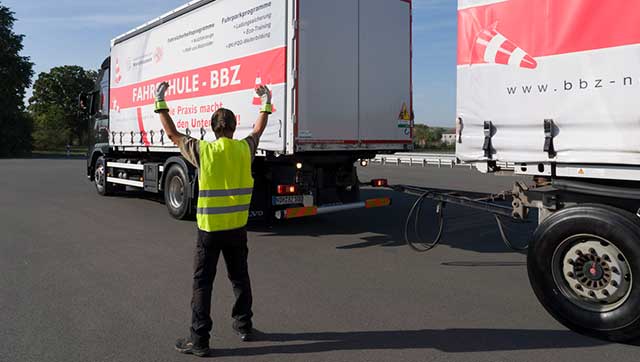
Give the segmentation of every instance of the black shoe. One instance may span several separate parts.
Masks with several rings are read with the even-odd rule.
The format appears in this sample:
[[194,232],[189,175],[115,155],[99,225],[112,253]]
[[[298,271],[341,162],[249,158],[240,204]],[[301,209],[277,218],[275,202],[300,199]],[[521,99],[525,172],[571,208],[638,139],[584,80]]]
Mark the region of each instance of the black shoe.
[[233,328],[235,332],[240,338],[243,342],[248,342],[257,340],[256,339],[256,334],[254,329],[253,328],[245,329],[241,329],[234,327]]
[[208,346],[195,346],[190,339],[181,338],[176,341],[175,348],[178,352],[185,354],[191,354],[200,357],[204,357],[208,356],[210,351]]

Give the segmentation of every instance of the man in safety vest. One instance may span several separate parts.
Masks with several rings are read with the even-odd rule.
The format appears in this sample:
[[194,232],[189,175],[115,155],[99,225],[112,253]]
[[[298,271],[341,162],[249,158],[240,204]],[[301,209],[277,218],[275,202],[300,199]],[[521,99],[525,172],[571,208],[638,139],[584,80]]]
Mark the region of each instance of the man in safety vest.
[[183,157],[199,169],[199,194],[197,208],[198,237],[195,258],[192,303],[192,321],[189,338],[177,340],[175,348],[182,353],[204,356],[209,355],[209,342],[212,325],[210,314],[212,291],[218,258],[221,252],[224,257],[228,273],[236,299],[232,312],[233,328],[244,342],[252,338],[252,296],[247,261],[248,254],[246,226],[253,187],[251,166],[260,138],[266,127],[269,115],[272,111],[271,100],[271,93],[267,87],[261,86],[255,90],[262,101],[262,107],[258,118],[250,135],[241,141],[232,139],[236,128],[236,118],[232,111],[221,108],[212,115],[211,122],[217,141],[209,142],[195,139],[178,132],[172,119],[165,98],[165,93],[169,87],[169,83],[163,82],[157,87],[155,109],[159,115],[166,134],[179,148]]

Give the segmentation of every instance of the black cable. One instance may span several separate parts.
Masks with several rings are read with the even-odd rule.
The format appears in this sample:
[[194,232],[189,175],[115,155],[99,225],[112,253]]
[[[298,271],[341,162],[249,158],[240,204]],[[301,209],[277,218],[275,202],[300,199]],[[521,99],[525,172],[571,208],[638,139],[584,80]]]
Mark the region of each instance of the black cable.
[[[438,232],[434,241],[428,242],[423,241],[420,231],[420,214],[425,200],[431,195],[428,191],[418,198],[412,207],[407,217],[405,224],[404,233],[405,241],[410,248],[417,252],[426,252],[436,247],[441,240],[444,229],[445,222],[444,221],[444,202],[439,202],[436,208],[436,213],[438,217]],[[414,227],[414,232],[419,242],[412,242],[409,237],[409,226],[411,222],[411,219],[415,212]]]
[[[420,231],[420,217],[425,199],[433,198],[437,192],[429,190],[420,195],[411,208],[406,220],[404,228],[404,235],[405,241],[410,248],[417,252],[426,252],[436,247],[441,241],[445,226],[444,211],[445,201],[440,201],[436,207],[436,213],[438,220],[438,231],[434,240],[430,242],[425,242],[422,237]],[[528,250],[528,245],[520,246],[515,246],[507,236],[503,222],[498,214],[493,214],[496,221],[501,238],[505,245],[510,249],[514,251],[521,252]],[[409,237],[409,230],[412,217],[414,218],[414,233],[417,238],[416,242],[411,241]],[[390,186],[395,191],[407,193],[409,187],[402,185]],[[487,199],[497,199],[504,198],[505,193],[491,196]],[[474,201],[474,199],[463,197],[470,201]]]
[[512,250],[519,252],[522,252],[528,250],[528,244],[521,247],[514,246],[507,236],[504,229],[503,223],[499,216],[495,214],[494,213],[495,220],[496,220],[501,237],[505,245]]

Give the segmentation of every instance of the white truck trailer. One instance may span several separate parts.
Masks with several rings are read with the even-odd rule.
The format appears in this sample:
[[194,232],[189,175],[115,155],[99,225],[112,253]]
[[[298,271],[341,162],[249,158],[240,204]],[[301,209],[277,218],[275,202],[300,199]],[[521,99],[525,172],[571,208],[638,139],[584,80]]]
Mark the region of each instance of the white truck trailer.
[[516,163],[515,174],[534,176],[535,187],[515,186],[513,202],[513,217],[523,218],[529,208],[537,209],[540,223],[529,246],[528,269],[532,286],[541,303],[558,320],[570,328],[592,336],[618,341],[634,340],[640,337],[640,105],[637,98],[640,80],[640,2],[621,0],[459,0],[457,128],[457,157],[464,162],[474,163],[482,172],[499,172],[498,162]]
[[170,214],[178,219],[188,217],[194,210],[197,191],[197,170],[186,162],[164,133],[158,117],[153,111],[154,89],[162,80],[170,83],[167,100],[179,131],[196,138],[211,141],[215,139],[210,124],[211,113],[222,107],[233,110],[238,118],[237,138],[246,137],[259,113],[259,99],[254,98],[254,87],[263,84],[272,88],[274,111],[259,146],[260,152],[254,163],[255,188],[250,217],[292,218],[359,207],[388,206],[390,199],[360,201],[355,161],[371,159],[375,154],[412,149],[411,20],[411,1],[405,0],[196,0],[112,40],[110,56],[102,65],[95,91],[82,97],[88,108],[94,138],[88,157],[87,174],[101,194],[106,195],[121,187],[135,187],[164,195]]

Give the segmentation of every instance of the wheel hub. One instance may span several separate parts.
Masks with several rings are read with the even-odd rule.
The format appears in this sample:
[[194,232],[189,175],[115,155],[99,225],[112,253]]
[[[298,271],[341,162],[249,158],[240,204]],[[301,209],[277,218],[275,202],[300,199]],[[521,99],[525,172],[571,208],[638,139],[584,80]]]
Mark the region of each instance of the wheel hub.
[[105,170],[103,165],[98,165],[100,166],[96,167],[94,175],[95,180],[98,185],[103,185],[104,183]]
[[174,176],[171,180],[169,186],[169,201],[171,205],[174,209],[178,209],[182,207],[185,198],[184,193],[185,189],[184,184],[182,180],[179,176]]
[[607,286],[610,282],[612,273],[609,264],[597,256],[590,254],[589,255],[580,257],[574,261],[574,272],[578,281],[584,286],[596,289],[601,289]]
[[553,259],[554,268],[553,272],[556,283],[567,297],[575,304],[587,310],[602,312],[613,310],[623,304],[629,296],[631,288],[631,277],[630,268],[626,258],[618,248],[609,241],[593,235],[578,235],[564,241],[557,249]]

